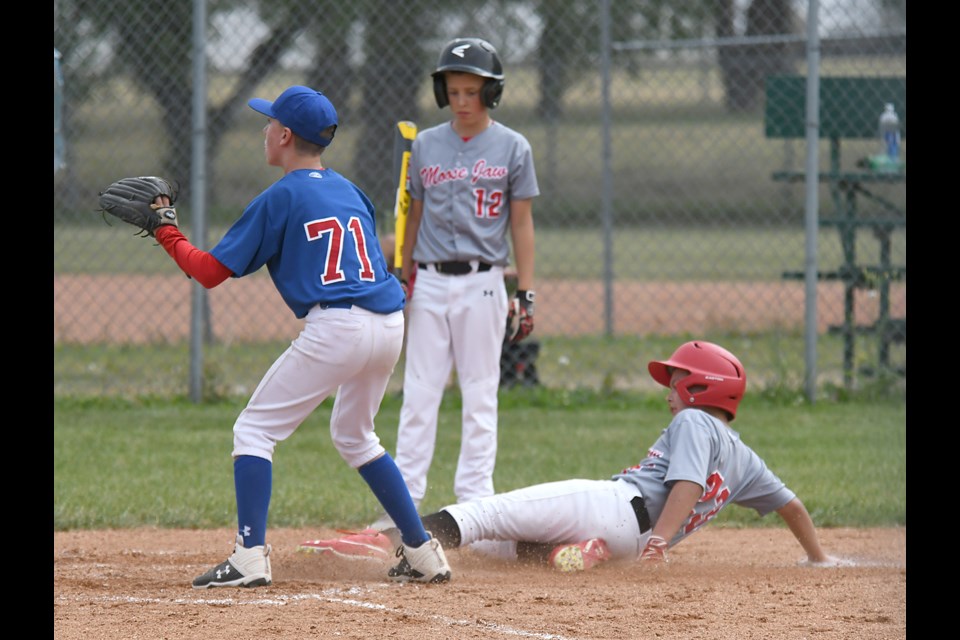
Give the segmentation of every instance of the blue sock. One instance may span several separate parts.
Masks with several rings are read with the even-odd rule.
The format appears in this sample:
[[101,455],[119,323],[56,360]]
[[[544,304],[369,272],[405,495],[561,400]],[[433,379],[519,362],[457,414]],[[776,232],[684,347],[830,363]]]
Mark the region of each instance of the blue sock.
[[238,531],[243,539],[243,547],[248,548],[265,544],[268,511],[272,487],[272,463],[266,459],[246,455],[237,457],[234,462],[234,474],[238,521]]
[[386,452],[383,456],[359,468],[359,473],[367,483],[387,513],[393,520],[400,532],[404,544],[415,548],[420,546],[429,539],[400,472],[390,454]]

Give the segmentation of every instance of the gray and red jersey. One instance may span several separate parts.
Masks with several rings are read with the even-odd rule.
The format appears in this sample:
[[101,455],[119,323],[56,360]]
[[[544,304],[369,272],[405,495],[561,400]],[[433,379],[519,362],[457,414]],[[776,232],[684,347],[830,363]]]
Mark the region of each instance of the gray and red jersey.
[[700,409],[688,408],[677,413],[639,464],[613,476],[615,480],[631,482],[640,489],[652,522],[657,521],[674,482],[682,480],[694,482],[705,488],[704,493],[669,544],[674,545],[709,521],[725,506],[731,503],[756,510],[760,516],[779,509],[795,497],[794,493],[774,474],[751,448],[743,444],[738,433]]
[[[506,237],[509,226],[510,199],[522,200],[537,197],[539,191],[530,144],[523,135],[493,120],[487,129],[466,141],[457,134],[449,122],[421,131],[413,141],[409,164],[411,198],[424,201],[422,219],[412,257],[417,262],[463,261],[478,260],[500,266],[508,266],[510,250]],[[423,159],[430,159],[431,164],[425,165]]]

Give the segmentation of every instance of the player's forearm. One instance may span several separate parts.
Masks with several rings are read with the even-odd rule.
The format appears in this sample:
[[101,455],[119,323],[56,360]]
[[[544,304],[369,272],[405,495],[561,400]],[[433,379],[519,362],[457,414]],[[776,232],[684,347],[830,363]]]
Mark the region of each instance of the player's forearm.
[[522,290],[535,290],[534,274],[535,254],[535,238],[531,200],[524,200],[511,203],[511,232],[517,275],[517,289]]
[[672,487],[659,517],[652,530],[652,535],[658,536],[669,542],[690,514],[703,492],[703,487],[694,482],[688,481],[676,481]]
[[210,254],[195,247],[180,231],[176,226],[166,225],[157,230],[155,236],[157,240],[183,271],[207,289],[212,288],[220,284],[232,275],[232,271],[226,267]]
[[809,561],[814,562],[824,562],[828,560],[828,556],[821,547],[814,524],[811,517],[803,504],[798,498],[795,498],[776,511],[778,515],[782,518],[807,554]]

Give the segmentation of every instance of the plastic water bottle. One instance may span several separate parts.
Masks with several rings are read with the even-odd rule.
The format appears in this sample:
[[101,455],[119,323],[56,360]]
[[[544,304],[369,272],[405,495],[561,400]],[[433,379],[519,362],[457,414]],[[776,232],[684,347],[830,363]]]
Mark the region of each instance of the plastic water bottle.
[[893,166],[897,166],[900,161],[900,137],[901,139],[899,118],[892,103],[887,103],[879,120],[880,135],[883,143],[883,151],[886,156],[889,163]]

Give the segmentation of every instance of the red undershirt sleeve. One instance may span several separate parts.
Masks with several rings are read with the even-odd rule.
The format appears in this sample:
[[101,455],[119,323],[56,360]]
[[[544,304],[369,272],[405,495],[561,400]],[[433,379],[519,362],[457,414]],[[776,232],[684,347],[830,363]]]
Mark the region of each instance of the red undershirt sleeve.
[[233,275],[232,271],[221,263],[212,255],[195,247],[182,233],[175,225],[163,225],[154,232],[157,240],[183,271],[207,289],[211,289],[217,286]]

